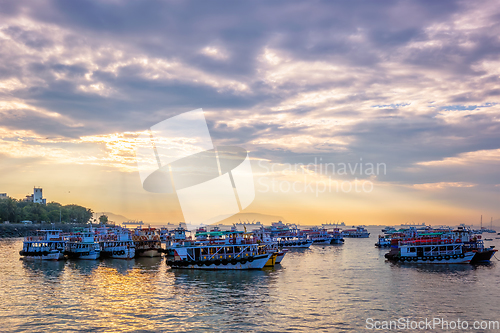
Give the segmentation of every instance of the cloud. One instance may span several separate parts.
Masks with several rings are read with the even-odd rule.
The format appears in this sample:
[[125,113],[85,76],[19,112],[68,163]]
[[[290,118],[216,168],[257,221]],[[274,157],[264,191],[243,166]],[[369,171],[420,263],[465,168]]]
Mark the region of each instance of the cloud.
[[[350,163],[363,159],[387,164],[389,169],[384,181],[403,184],[462,183],[484,184],[487,177],[497,179],[493,169],[481,166],[486,175],[482,178],[469,172],[470,163],[494,163],[482,157],[484,153],[500,149],[499,97],[500,93],[499,64],[500,36],[499,10],[495,0],[479,3],[434,1],[342,2],[315,1],[311,3],[281,2],[219,2],[205,3],[152,1],[147,3],[108,1],[45,1],[35,2],[18,1],[0,4],[0,118],[5,148],[11,156],[31,154],[58,159],[65,153],[79,163],[100,163],[128,170],[131,164],[130,147],[134,135],[171,116],[201,107],[205,110],[211,133],[218,144],[236,144],[244,146],[257,158],[270,158],[281,163],[310,163],[316,155],[330,161]],[[92,147],[83,154],[96,154],[95,160],[78,155],[81,147]],[[51,149],[41,137],[60,140]],[[14,141],[8,132],[19,133]]]
[[476,186],[473,184],[461,182],[439,182],[437,183],[414,184],[413,186],[414,188],[424,190],[438,190],[448,188],[468,188]]

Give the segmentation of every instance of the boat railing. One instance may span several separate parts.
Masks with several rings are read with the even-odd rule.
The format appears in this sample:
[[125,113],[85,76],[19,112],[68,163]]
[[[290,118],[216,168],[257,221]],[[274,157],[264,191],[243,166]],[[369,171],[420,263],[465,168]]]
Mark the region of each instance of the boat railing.
[[426,246],[431,245],[438,246],[455,245],[459,245],[463,244],[461,240],[459,240],[455,241],[451,239],[429,240],[422,239],[422,240],[400,241],[399,240],[399,245],[402,246]]

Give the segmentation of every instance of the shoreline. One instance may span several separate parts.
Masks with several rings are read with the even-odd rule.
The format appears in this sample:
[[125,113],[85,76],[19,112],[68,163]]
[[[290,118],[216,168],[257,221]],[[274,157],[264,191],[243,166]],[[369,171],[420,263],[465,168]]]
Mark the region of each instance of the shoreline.
[[78,227],[84,227],[87,225],[77,224],[55,223],[56,224],[47,223],[45,224],[31,224],[27,225],[21,224],[0,224],[0,238],[11,238],[26,237],[30,232],[42,229],[58,229],[64,232],[69,232]]

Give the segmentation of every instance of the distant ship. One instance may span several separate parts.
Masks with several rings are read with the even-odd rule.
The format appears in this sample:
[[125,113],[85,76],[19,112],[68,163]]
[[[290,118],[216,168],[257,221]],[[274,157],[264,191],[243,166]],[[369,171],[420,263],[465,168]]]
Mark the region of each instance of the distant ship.
[[360,226],[358,227],[355,228],[357,229],[351,229],[345,230],[341,233],[344,237],[355,238],[368,238],[370,234],[364,227]]
[[328,223],[322,224],[322,227],[328,229],[330,227],[335,227],[333,228],[340,227],[344,227],[345,225],[345,223],[343,222],[339,223]]
[[416,223],[407,223],[405,224],[401,224],[401,227],[427,227],[425,223],[418,224]]

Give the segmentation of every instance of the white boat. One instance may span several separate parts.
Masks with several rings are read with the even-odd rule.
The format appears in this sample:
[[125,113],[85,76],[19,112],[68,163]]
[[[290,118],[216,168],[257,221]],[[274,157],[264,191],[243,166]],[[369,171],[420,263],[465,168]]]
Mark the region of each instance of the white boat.
[[386,255],[386,258],[392,261],[404,263],[446,264],[469,264],[476,253],[465,249],[462,240],[458,239],[426,238],[416,238],[418,239],[405,240],[399,241],[398,248],[393,250]]
[[390,247],[391,245],[391,240],[392,238],[388,236],[380,235],[379,234],[377,243],[375,243],[375,247],[376,246],[380,248],[386,247]]
[[108,229],[103,227],[97,229],[101,252],[101,257],[105,257],[117,259],[131,259],[135,257],[135,246],[128,229],[124,228],[116,227]]
[[134,230],[134,235],[132,235],[132,239],[135,245],[135,250],[136,256],[141,257],[160,257],[162,252],[160,236],[156,229],[151,227],[145,228],[141,228],[139,227]]
[[64,247],[65,241],[61,235],[62,230],[37,230],[35,234],[24,238],[23,249],[19,252],[24,260],[59,260],[64,259]]
[[100,245],[98,241],[94,231],[90,228],[82,232],[72,233],[70,235],[66,236],[65,253],[69,258],[80,259],[94,260],[100,258]]
[[355,227],[357,228],[353,229],[344,230],[342,233],[344,237],[355,238],[368,238],[370,234],[364,227]]
[[273,255],[273,253],[268,253],[268,248],[264,245],[259,245],[251,233],[245,233],[241,231],[212,231],[208,232],[197,232],[197,240],[178,240],[172,243],[168,250],[171,255],[167,257],[167,264],[173,268],[212,270],[235,270],[262,269]]
[[313,245],[320,245],[343,244],[344,240],[338,228],[336,228],[330,233],[324,228],[313,227],[313,228],[306,230],[301,231],[307,235],[307,239],[311,240]]
[[281,236],[273,237],[273,240],[277,242],[279,247],[288,248],[309,248],[313,243],[313,241],[309,239],[308,240],[306,236],[296,236],[293,235],[289,236]]

